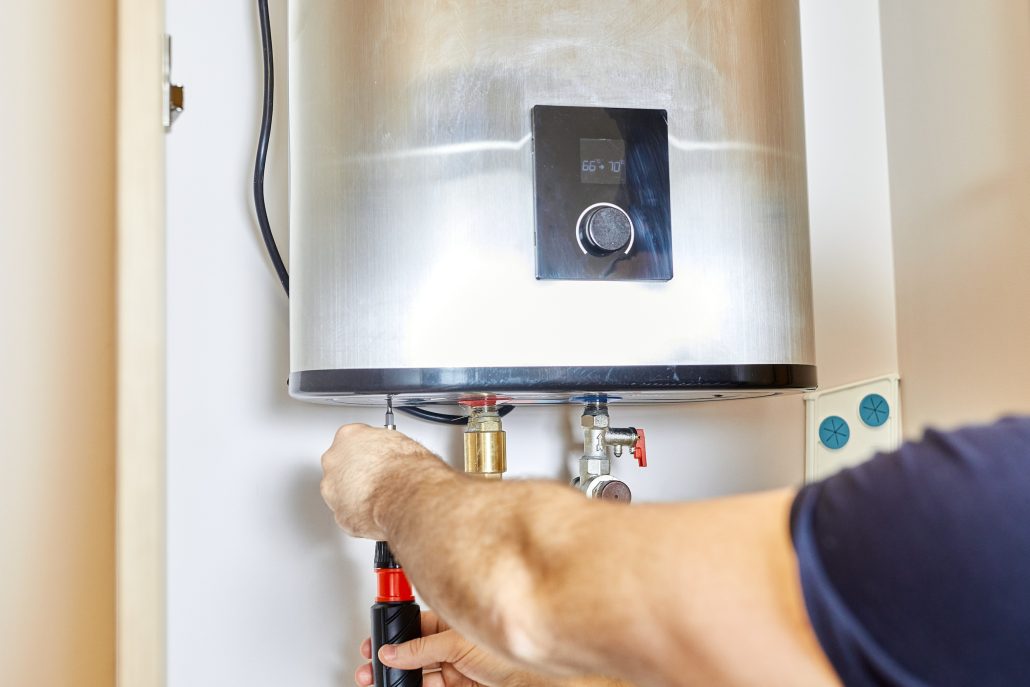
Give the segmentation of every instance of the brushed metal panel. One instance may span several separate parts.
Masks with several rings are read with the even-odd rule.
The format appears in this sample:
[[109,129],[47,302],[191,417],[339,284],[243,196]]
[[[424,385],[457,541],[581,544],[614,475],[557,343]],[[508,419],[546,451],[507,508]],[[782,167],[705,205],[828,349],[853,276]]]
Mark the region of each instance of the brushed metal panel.
[[[798,11],[797,0],[559,0],[290,0],[291,369],[709,364],[814,363]],[[666,283],[537,281],[534,276],[531,108],[538,104],[668,109],[675,278]]]

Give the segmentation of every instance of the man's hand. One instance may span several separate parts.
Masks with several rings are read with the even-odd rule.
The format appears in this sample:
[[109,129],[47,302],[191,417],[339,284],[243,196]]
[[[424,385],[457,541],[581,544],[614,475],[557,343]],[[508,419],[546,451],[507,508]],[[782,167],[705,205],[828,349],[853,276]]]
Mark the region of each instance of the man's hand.
[[321,484],[322,497],[333,512],[337,523],[344,531],[353,536],[378,540],[387,538],[380,517],[383,506],[393,501],[400,501],[415,476],[422,482],[445,467],[442,462],[421,445],[397,431],[375,428],[362,424],[344,425],[337,431],[332,446],[322,455],[323,478]]
[[[402,644],[380,647],[379,658],[387,666],[407,670],[421,669],[427,671],[423,679],[423,687],[633,687],[627,683],[596,677],[556,678],[534,674],[468,641],[434,613],[426,611],[421,616],[422,637]],[[371,663],[366,663],[356,670],[354,678],[358,687],[370,687],[373,683]],[[367,660],[371,660],[371,640],[365,639],[360,648],[361,655]]]
[[[380,648],[379,658],[387,666],[408,670],[419,669],[428,670],[423,682],[424,687],[491,687],[503,685],[509,687],[542,687],[550,682],[523,671],[513,664],[476,646],[452,629],[433,612],[422,612],[422,637],[399,645],[387,645]],[[371,664],[367,662],[355,671],[355,682],[361,687],[367,687],[373,684]],[[364,659],[371,659],[371,642],[367,638],[359,648]]]

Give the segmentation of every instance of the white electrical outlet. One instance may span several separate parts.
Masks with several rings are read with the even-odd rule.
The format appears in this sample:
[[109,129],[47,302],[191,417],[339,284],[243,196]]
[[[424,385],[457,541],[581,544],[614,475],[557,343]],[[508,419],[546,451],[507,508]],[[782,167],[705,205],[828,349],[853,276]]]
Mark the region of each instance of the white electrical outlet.
[[893,451],[901,445],[901,416],[898,374],[885,376],[806,394],[804,398],[806,406],[806,481],[815,481],[826,477],[844,468],[864,462],[880,451]]

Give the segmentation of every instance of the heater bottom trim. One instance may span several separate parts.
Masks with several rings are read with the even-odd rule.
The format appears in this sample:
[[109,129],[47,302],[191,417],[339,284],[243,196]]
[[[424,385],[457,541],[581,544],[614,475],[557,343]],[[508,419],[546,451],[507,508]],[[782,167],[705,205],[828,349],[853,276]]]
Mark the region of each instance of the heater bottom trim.
[[[403,368],[306,370],[292,372],[289,379],[289,389],[292,396],[302,399],[335,403],[367,403],[369,396],[401,396],[399,402],[414,404],[456,399],[464,395],[513,394],[516,401],[555,403],[567,396],[566,402],[576,402],[575,395],[605,395],[634,397],[625,400],[647,401],[654,392],[665,392],[653,400],[676,401],[669,393],[688,392],[682,400],[700,400],[695,392],[712,392],[707,397],[718,398],[718,393],[752,395],[756,392],[802,391],[815,389],[817,383],[816,366],[800,364],[731,364],[727,365],[616,366],[564,367]],[[422,394],[426,398],[411,397]]]

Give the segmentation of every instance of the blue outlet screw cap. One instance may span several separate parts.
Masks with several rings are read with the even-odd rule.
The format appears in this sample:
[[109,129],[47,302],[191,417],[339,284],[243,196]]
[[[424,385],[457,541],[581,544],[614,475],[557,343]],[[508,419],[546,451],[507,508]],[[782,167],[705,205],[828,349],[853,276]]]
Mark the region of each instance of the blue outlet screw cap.
[[859,413],[862,420],[868,427],[879,427],[886,423],[890,416],[890,406],[886,399],[880,394],[872,393],[864,397],[860,403],[859,408]]
[[834,415],[826,418],[820,423],[819,430],[819,437],[821,442],[829,449],[836,450],[844,447],[848,442],[850,438],[850,428],[847,422],[839,416]]

